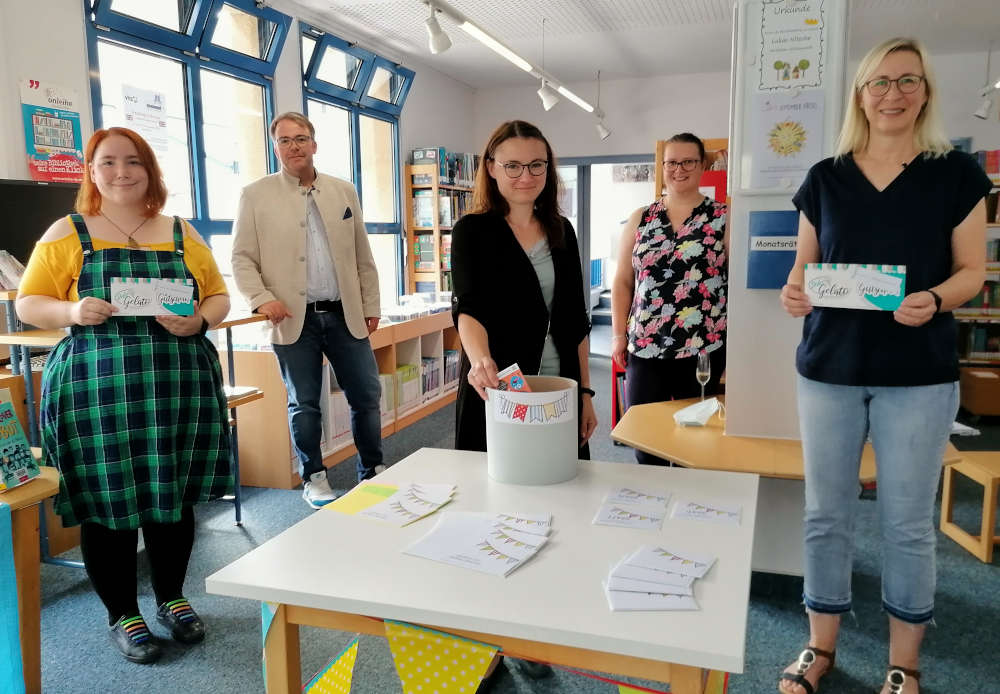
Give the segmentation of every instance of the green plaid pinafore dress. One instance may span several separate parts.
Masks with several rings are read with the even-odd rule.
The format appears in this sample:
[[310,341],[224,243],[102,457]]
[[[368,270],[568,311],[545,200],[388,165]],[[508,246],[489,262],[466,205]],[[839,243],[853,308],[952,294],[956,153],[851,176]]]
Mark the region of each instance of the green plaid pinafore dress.
[[[148,522],[171,523],[179,521],[183,507],[231,493],[233,485],[229,424],[220,365],[214,346],[203,336],[175,337],[148,316],[121,316],[95,326],[72,326],[70,335],[56,346],[44,367],[40,418],[45,461],[61,470],[61,483],[55,508],[67,526],[91,521],[112,529],[135,529]],[[173,251],[149,251],[115,248],[95,251],[81,215],[71,215],[84,255],[77,289],[81,299],[91,296],[108,301],[111,277],[193,279],[184,262],[184,243],[181,222],[175,217]]]

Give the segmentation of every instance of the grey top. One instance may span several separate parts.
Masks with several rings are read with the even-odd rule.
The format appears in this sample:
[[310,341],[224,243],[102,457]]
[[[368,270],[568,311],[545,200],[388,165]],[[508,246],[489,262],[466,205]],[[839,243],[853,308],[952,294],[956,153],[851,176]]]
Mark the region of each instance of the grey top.
[[[546,306],[550,314],[552,310],[555,282],[555,274],[553,261],[547,239],[542,238],[533,248],[527,251],[527,255],[535,271]],[[547,332],[540,365],[539,375],[547,375],[558,376],[560,371],[560,363],[557,351],[549,333]]]

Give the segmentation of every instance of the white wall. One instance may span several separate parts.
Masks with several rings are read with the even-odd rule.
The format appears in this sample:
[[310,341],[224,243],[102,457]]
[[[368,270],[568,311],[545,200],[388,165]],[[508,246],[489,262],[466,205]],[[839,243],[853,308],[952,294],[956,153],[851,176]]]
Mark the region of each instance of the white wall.
[[[608,81],[601,81],[601,109],[606,113],[605,124],[613,131],[609,139],[601,141],[596,133],[594,116],[564,99],[549,111],[544,111],[536,92],[537,84],[527,83],[523,86],[477,90],[474,110],[474,134],[481,148],[497,125],[511,119],[525,120],[538,126],[550,141],[557,157],[652,153],[656,139],[664,139],[677,132],[690,131],[705,138],[728,137],[729,72],[719,72]],[[596,102],[597,86],[594,82],[567,85],[569,89],[592,103]]]
[[81,130],[85,139],[94,130],[91,110],[82,1],[78,0],[45,0],[45,22],[40,24],[38,12],[42,9],[17,0],[0,0],[0,178],[25,179],[30,178],[26,159],[20,110],[19,80],[31,78],[53,83],[76,91],[82,103],[80,118]]

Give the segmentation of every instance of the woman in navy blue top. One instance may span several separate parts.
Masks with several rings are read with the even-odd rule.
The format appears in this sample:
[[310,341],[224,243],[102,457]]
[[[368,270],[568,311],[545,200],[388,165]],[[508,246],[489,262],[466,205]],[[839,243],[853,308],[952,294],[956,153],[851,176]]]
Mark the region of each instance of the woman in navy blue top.
[[[810,624],[810,644],[780,677],[779,690],[788,694],[814,694],[819,679],[832,668],[841,614],[851,609],[851,571],[860,456],[869,435],[877,457],[879,518],[883,543],[882,600],[890,619],[889,669],[882,693],[912,694],[919,691],[919,651],[926,624],[932,619],[935,587],[935,533],[933,511],[943,454],[958,405],[956,329],[951,311],[979,293],[985,278],[985,197],[992,184],[972,157],[952,150],[938,126],[935,107],[936,88],[923,47],[912,39],[892,39],[871,50],[858,69],[834,157],[814,165],[793,200],[800,213],[796,262],[780,295],[784,309],[793,316],[804,317],[803,336],[797,352],[798,402],[806,481],[804,597]],[[895,312],[813,307],[802,288],[806,262],[906,265],[906,297]]]

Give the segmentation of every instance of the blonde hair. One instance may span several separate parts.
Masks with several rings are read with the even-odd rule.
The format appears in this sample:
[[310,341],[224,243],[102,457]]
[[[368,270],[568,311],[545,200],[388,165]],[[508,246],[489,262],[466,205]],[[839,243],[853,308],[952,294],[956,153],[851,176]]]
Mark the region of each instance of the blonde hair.
[[861,61],[855,75],[847,101],[843,124],[835,146],[835,156],[839,158],[847,154],[860,151],[866,147],[870,138],[869,124],[861,105],[861,89],[878,66],[889,54],[899,51],[910,51],[920,59],[927,99],[916,121],[914,129],[914,143],[917,149],[934,157],[942,156],[953,148],[941,127],[936,105],[937,86],[926,50],[918,40],[910,38],[892,38],[871,49]]

